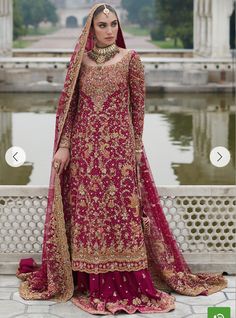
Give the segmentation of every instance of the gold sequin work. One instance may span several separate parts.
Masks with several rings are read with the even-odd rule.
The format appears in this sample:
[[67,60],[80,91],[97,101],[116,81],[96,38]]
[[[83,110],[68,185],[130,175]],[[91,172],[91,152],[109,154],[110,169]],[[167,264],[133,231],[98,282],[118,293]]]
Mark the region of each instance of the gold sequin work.
[[79,76],[79,99],[77,112],[74,118],[69,113],[62,136],[62,142],[70,146],[71,160],[63,185],[64,210],[71,251],[72,270],[90,273],[101,273],[109,271],[132,271],[147,268],[147,258],[139,211],[139,204],[137,184],[135,150],[142,142],[145,91],[144,84],[144,70],[139,55],[134,51],[129,51],[115,64],[100,66],[82,65]]

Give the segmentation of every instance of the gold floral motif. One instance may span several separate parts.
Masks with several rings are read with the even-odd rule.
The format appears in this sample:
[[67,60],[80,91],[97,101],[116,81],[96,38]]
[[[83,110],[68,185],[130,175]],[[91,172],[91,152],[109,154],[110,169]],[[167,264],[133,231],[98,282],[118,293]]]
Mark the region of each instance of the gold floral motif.
[[87,205],[85,200],[81,200],[80,199],[79,204],[81,207],[86,207]]
[[[142,64],[137,54],[129,51],[119,63],[108,67],[111,71],[100,71],[93,67],[82,66],[79,79],[80,96],[76,119],[83,123],[89,118],[90,123],[97,123],[96,127],[92,125],[83,127],[86,131],[83,135],[79,129],[70,131],[70,120],[74,119],[71,109],[67,116],[61,138],[70,141],[72,152],[79,156],[82,151],[83,166],[75,167],[75,160],[72,164],[72,175],[76,180],[81,180],[83,175],[88,173],[89,185],[79,183],[75,194],[70,194],[69,202],[78,202],[77,206],[86,207],[80,215],[80,210],[69,212],[76,217],[80,217],[81,223],[71,222],[71,236],[70,246],[72,251],[71,256],[72,268],[90,273],[102,273],[110,270],[131,271],[147,268],[147,256],[141,224],[138,217],[139,211],[139,201],[136,193],[135,170],[135,143],[141,139],[143,127],[144,113],[144,96],[142,96],[144,90],[143,71]],[[120,123],[114,132],[109,131],[111,117],[114,122]],[[121,174],[118,189],[113,181],[117,176],[117,171]],[[111,230],[115,237],[111,246],[107,243]],[[114,166],[110,159],[114,157],[114,153],[119,164]],[[127,115],[122,122],[119,117],[121,112]],[[87,109],[86,117],[82,117],[81,109]],[[119,103],[120,111],[117,111],[117,92],[119,96]],[[103,226],[105,217],[110,225]],[[121,198],[123,204],[117,204],[117,198]],[[107,180],[107,186],[104,192],[104,180]],[[93,207],[94,201],[97,205],[96,212]],[[106,212],[108,208],[113,209],[110,213]],[[132,191],[127,189],[130,183]],[[79,236],[83,232],[83,241]],[[128,130],[128,136],[123,132]],[[90,191],[98,192],[96,194],[90,193]],[[104,233],[98,230],[104,228]],[[124,235],[130,232],[130,237]],[[74,209],[74,203],[70,206]]]
[[[106,301],[102,296],[99,298],[95,297],[91,299],[90,295],[83,296],[83,294],[77,294],[72,298],[72,302],[77,306],[85,310],[90,313],[95,314],[113,314],[120,310],[124,310],[128,313],[132,314],[137,310],[144,313],[148,313],[167,312],[175,308],[175,297],[170,295],[159,292],[157,292],[155,299],[142,294],[133,298],[130,304],[130,300],[126,298],[120,299],[120,297],[116,300],[110,301]],[[113,297],[119,296],[115,290],[113,293]],[[158,298],[161,296],[161,299]]]
[[[66,233],[66,229],[63,211],[62,201],[59,176],[56,173],[55,180],[55,196],[53,204],[53,209],[54,213],[50,220],[50,224],[48,224],[50,231],[50,238],[47,243],[52,245],[50,252],[53,254],[54,261],[57,262],[58,280],[56,285],[54,281],[53,273],[49,271],[48,274],[48,284],[50,284],[50,290],[46,290],[41,292],[32,292],[29,281],[22,282],[19,289],[19,292],[22,298],[27,299],[47,299],[49,298],[54,299],[54,295],[56,301],[66,301],[72,297],[74,289],[71,264]],[[60,294],[58,291],[58,286],[60,286]],[[28,276],[29,280],[30,280],[32,274]]]
[[111,199],[110,199],[107,204],[107,205],[109,208],[113,208],[115,205],[114,201]]
[[135,213],[134,215],[137,217],[139,214],[139,202],[138,195],[134,193],[133,192],[132,196],[129,197],[130,203],[128,206],[129,207],[132,209],[134,209]]
[[227,287],[227,280],[219,273],[202,273],[192,274],[189,272],[177,272],[173,269],[164,269],[162,273],[163,278],[169,286],[173,286],[173,289],[180,294],[191,296],[195,296],[199,295],[202,291],[207,291],[207,296],[221,290]]
[[106,151],[106,148],[109,148],[109,144],[105,143],[104,143],[100,145],[100,150],[102,154],[103,154],[106,159],[108,159],[110,155],[110,153],[107,149]]
[[80,184],[79,187],[79,193],[83,195],[85,195],[85,190],[84,185]]
[[128,176],[129,174],[130,169],[132,171],[133,168],[130,164],[126,163],[128,164],[124,164],[121,170],[122,176]]
[[86,144],[86,148],[87,148],[84,153],[85,154],[85,158],[87,158],[92,154],[93,150],[93,145],[91,144]]

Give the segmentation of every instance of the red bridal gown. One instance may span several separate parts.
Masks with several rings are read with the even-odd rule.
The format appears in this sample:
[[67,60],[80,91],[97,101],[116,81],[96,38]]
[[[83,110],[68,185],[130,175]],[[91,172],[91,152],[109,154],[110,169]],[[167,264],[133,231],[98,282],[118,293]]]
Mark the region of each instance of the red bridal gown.
[[66,176],[63,181],[62,194],[67,233],[69,241],[72,269],[76,273],[77,285],[72,302],[84,310],[94,314],[111,314],[123,309],[128,313],[139,311],[143,313],[167,312],[175,308],[175,297],[165,292],[155,289],[148,268],[146,250],[139,212],[139,204],[137,183],[135,149],[139,148],[142,144],[142,137],[144,118],[144,102],[145,94],[144,71],[140,58],[135,51],[128,51],[118,63],[102,67],[82,64],[79,76],[79,98],[77,111],[75,117],[69,112],[62,135],[60,145],[70,145],[71,159],[67,169]]

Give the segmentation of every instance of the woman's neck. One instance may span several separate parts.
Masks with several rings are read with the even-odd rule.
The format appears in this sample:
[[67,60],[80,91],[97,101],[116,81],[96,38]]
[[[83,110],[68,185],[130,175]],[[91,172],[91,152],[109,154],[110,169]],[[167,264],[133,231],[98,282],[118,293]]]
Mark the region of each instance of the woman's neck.
[[96,44],[96,47],[99,48],[106,48],[111,46],[115,43],[113,43],[108,45],[102,44]]

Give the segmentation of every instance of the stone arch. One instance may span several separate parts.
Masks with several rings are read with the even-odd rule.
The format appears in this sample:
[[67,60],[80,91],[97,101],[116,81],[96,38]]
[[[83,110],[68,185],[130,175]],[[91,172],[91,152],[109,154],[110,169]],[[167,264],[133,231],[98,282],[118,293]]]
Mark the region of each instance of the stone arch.
[[78,26],[78,21],[76,17],[74,16],[68,16],[66,19],[66,27],[69,28],[77,28]]
[[82,20],[82,26],[84,27],[86,23],[86,21],[88,16],[84,16]]

